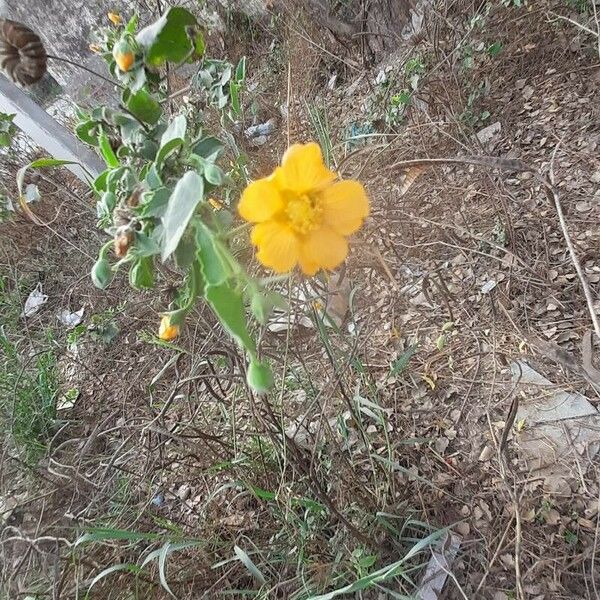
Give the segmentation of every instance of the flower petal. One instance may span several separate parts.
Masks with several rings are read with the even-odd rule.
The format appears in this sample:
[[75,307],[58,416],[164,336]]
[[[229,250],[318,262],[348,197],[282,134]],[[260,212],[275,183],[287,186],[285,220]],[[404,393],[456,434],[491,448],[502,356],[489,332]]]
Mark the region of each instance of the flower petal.
[[306,144],[295,144],[289,147],[283,157],[281,170],[278,175],[284,187],[301,194],[309,191],[331,182],[336,178],[336,174],[328,169],[324,164],[321,150],[318,144],[313,142]]
[[260,223],[253,228],[251,236],[252,243],[258,247],[257,258],[263,265],[271,269],[277,273],[286,273],[292,270],[296,266],[299,256],[299,242],[297,236],[290,227],[282,223],[274,221],[268,221],[270,222]]
[[283,206],[283,200],[275,183],[269,178],[264,178],[255,181],[249,184],[244,191],[238,205],[238,211],[241,217],[247,221],[258,223],[266,221],[273,217]]
[[324,223],[341,235],[350,235],[359,229],[370,211],[368,198],[362,184],[353,180],[348,180],[334,183],[323,190],[320,195],[324,212]]
[[304,273],[308,275],[314,275],[319,268],[329,269],[333,269],[340,265],[346,257],[348,252],[348,245],[346,239],[329,227],[324,227],[309,234],[302,240],[300,251],[300,264]]

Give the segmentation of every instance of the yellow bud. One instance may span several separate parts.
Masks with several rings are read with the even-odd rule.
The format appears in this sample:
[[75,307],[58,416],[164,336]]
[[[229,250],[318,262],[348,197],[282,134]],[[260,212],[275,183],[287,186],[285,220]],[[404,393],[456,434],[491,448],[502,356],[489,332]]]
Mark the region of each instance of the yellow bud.
[[169,342],[175,339],[179,334],[180,329],[178,325],[171,325],[170,316],[166,315],[162,317],[159,329],[159,338],[164,341]]
[[120,25],[122,22],[122,17],[117,13],[113,12],[109,12],[107,15],[109,20],[116,26]]
[[121,71],[126,72],[130,70],[133,65],[135,61],[135,57],[133,53],[129,52],[123,53],[118,52],[113,54],[118,67]]

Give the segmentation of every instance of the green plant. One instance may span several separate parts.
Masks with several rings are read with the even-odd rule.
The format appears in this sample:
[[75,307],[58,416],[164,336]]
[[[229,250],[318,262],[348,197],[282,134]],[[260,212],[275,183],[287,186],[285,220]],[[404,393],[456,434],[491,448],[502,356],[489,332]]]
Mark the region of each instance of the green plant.
[[94,528],[78,538],[73,547],[75,552],[80,548],[91,544],[120,543],[125,543],[131,548],[145,543],[146,547],[140,550],[140,559],[139,563],[125,562],[116,563],[104,569],[93,578],[88,587],[85,598],[89,597],[91,591],[95,586],[106,578],[114,574],[129,573],[136,577],[153,563],[157,563],[160,583],[163,588],[171,597],[176,598],[169,585],[167,575],[167,564],[170,557],[179,552],[204,545],[206,542],[195,540],[186,540],[176,537],[158,534],[107,528]]
[[56,418],[56,403],[58,391],[58,376],[55,354],[50,350],[44,350],[28,360],[22,356],[13,338],[17,336],[11,325],[18,319],[19,307],[17,298],[10,292],[3,278],[0,278],[0,317],[3,324],[0,328],[0,424],[4,436],[9,436],[23,452],[27,461],[34,463],[44,451],[45,445],[51,436]]
[[14,114],[7,114],[0,111],[0,148],[10,147],[17,132],[17,129],[13,122],[16,115]]
[[486,110],[481,111],[477,110],[477,106],[480,99],[486,96],[489,92],[489,84],[485,81],[480,81],[471,91],[468,96],[466,106],[460,116],[460,121],[470,128],[474,128],[485,124],[491,116],[490,112]]
[[[262,361],[246,315],[247,305],[259,323],[268,317],[270,302],[261,281],[251,276],[237,257],[244,248],[238,229],[234,228],[230,205],[216,211],[208,200],[217,195],[226,200],[239,183],[240,155],[234,148],[235,168],[228,172],[220,165],[224,153],[236,145],[226,128],[241,112],[241,93],[246,74],[244,58],[235,66],[205,57],[203,36],[194,16],[183,7],[171,7],[159,20],[139,31],[136,15],[125,25],[101,29],[97,34],[95,46],[121,87],[120,106],[116,108],[101,106],[89,112],[79,111],[80,121],[75,131],[81,140],[99,149],[108,167],[91,185],[97,197],[98,224],[112,237],[101,249],[92,273],[93,283],[100,288],[108,287],[118,269],[128,268],[130,287],[137,289],[154,288],[158,261],[172,263],[180,275],[174,302],[164,313],[160,334],[166,342],[178,334],[188,313],[200,298],[207,302],[224,327],[243,349],[249,359],[249,383],[264,392],[272,378],[268,365]],[[168,115],[169,93],[160,69],[170,63],[175,68],[187,62],[197,62],[199,67],[190,87],[203,92],[205,108],[218,110],[221,116],[221,129],[214,135],[207,129],[204,110],[199,106],[184,105],[181,111],[173,116]],[[44,160],[35,162],[22,169],[19,176],[21,205],[27,211],[22,184],[26,169],[61,166],[63,161]],[[232,241],[236,242],[238,250],[232,250]]]

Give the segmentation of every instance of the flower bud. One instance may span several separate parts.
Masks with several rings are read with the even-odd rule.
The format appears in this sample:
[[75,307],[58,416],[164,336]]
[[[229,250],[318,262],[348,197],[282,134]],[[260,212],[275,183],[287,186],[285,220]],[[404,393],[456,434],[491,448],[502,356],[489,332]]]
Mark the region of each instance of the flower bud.
[[248,367],[247,376],[247,381],[250,387],[256,392],[260,394],[269,392],[273,387],[274,383],[272,371],[268,363],[264,362],[260,362],[256,359],[252,359]]
[[164,341],[169,342],[175,339],[179,334],[181,328],[177,325],[171,325],[171,319],[169,315],[166,315],[162,317],[159,329],[159,338]]
[[119,69],[124,72],[130,71],[135,61],[135,55],[130,45],[124,40],[122,40],[116,44],[113,49],[113,56]]
[[100,289],[105,289],[111,282],[113,278],[113,273],[109,262],[105,257],[100,257],[93,267],[91,273],[92,280],[95,286]]

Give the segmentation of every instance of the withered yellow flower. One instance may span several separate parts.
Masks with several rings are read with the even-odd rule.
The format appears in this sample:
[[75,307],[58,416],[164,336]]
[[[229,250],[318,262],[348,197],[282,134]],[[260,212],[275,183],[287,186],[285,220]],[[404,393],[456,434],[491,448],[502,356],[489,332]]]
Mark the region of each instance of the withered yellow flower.
[[166,315],[162,317],[159,329],[159,337],[161,340],[169,342],[175,339],[179,335],[180,329],[178,325],[172,325],[170,319],[170,315]]
[[109,12],[107,15],[109,20],[116,26],[120,25],[122,22],[122,18],[120,14],[113,12]]
[[257,247],[257,259],[265,266],[277,273],[287,273],[299,265],[303,273],[311,276],[321,269],[334,269],[344,261],[348,252],[347,236],[357,231],[369,214],[369,200],[361,183],[353,180],[338,180],[336,174],[325,166],[320,147],[314,143],[292,145],[285,153],[281,165],[268,177],[252,182],[244,191],[238,206],[238,211],[242,218],[254,224],[251,236],[252,243]]
[[223,209],[223,203],[219,200],[214,198],[210,198],[209,197],[208,202],[214,210],[218,211],[222,209]]

